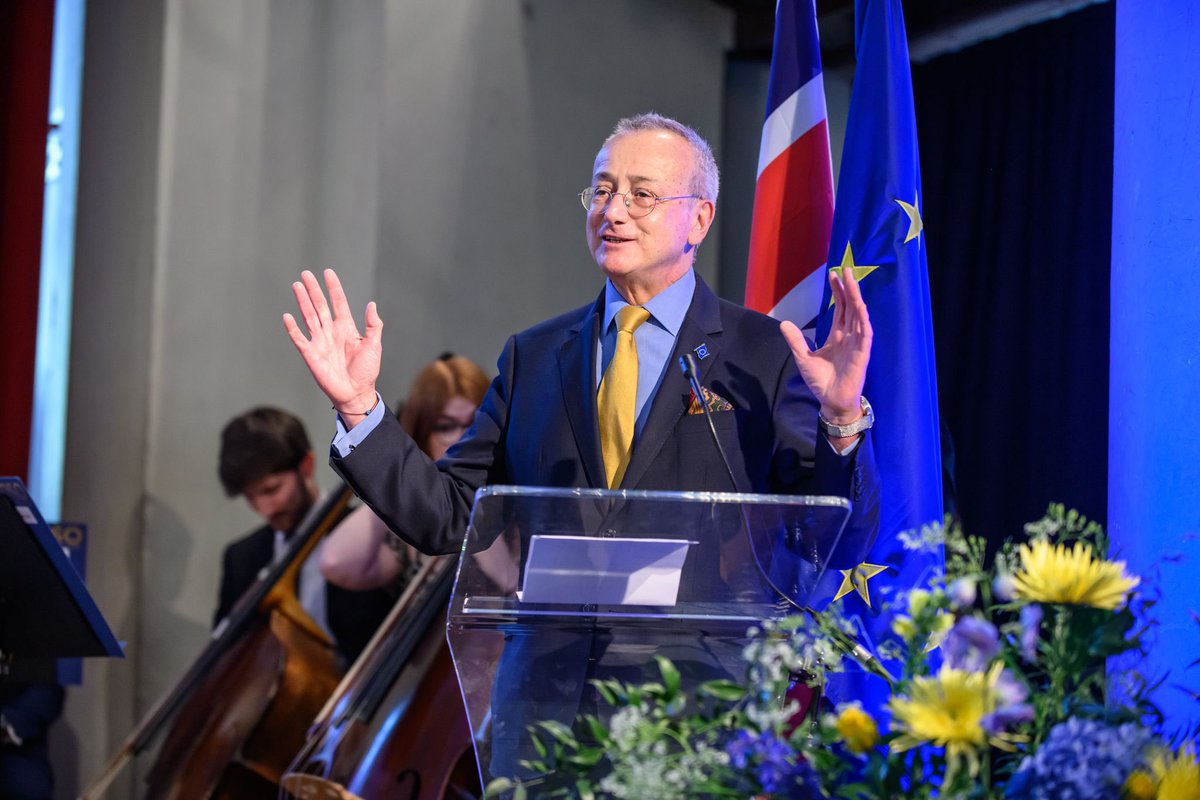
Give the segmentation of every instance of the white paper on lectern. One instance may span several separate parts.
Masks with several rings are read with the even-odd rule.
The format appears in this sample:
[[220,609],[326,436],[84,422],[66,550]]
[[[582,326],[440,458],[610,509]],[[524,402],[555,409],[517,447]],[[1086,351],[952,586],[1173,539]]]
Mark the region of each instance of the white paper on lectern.
[[563,535],[532,535],[530,540],[522,588],[516,595],[521,602],[614,605],[670,606],[676,605],[681,573],[689,547],[697,542],[677,539],[605,538]]

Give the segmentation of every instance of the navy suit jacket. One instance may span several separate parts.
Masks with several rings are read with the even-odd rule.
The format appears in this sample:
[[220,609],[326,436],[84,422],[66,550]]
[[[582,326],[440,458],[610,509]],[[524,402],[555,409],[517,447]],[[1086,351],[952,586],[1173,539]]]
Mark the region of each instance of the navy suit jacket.
[[[636,440],[621,489],[680,491],[725,491],[843,496],[852,500],[852,512],[833,566],[854,566],[872,543],[878,525],[879,485],[869,431],[852,454],[842,457],[817,436],[818,403],[803,382],[776,320],[717,298],[698,276],[695,294],[641,434]],[[595,362],[603,295],[597,301],[510,337],[500,357],[496,376],[470,429],[435,467],[390,414],[344,459],[333,449],[332,467],[393,531],[425,553],[458,553],[477,489],[487,484],[607,488],[600,446],[595,383]],[[702,415],[686,414],[692,392],[676,365],[679,356],[702,347],[708,354],[698,360],[700,384],[730,402],[734,410],[714,413],[714,422],[736,479],[732,484]]]
[[[832,566],[857,565],[873,540],[878,523],[879,487],[869,432],[850,456],[841,456],[817,437],[818,404],[802,380],[776,320],[717,298],[700,279],[640,437],[635,440],[621,489],[678,491],[725,491],[846,496],[853,502],[852,513]],[[459,552],[477,488],[487,484],[606,488],[596,404],[595,360],[604,295],[597,301],[510,337],[499,360],[498,371],[470,431],[434,466],[390,414],[344,459],[333,449],[332,466],[368,505],[400,536],[426,553]],[[601,631],[586,637],[575,631],[538,630],[538,637],[508,635],[492,691],[491,774],[517,775],[519,759],[533,756],[524,730],[534,721],[554,719],[569,725],[583,702],[594,667],[610,648],[611,638]],[[732,483],[703,416],[686,413],[692,392],[676,364],[679,356],[699,348],[708,354],[699,359],[700,385],[730,402],[734,410],[714,413],[714,422],[735,476]],[[710,597],[717,569],[715,548],[699,548],[708,554],[688,561],[680,591],[696,590]],[[712,664],[701,663],[700,676],[715,677]],[[637,675],[622,675],[627,682],[642,682]]]

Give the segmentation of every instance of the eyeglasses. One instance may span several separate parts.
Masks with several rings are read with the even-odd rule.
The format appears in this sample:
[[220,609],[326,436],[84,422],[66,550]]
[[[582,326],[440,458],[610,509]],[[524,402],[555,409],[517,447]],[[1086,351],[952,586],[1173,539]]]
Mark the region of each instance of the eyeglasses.
[[608,188],[591,186],[579,193],[582,204],[589,213],[602,213],[614,196],[623,196],[625,208],[631,218],[640,218],[651,214],[658,203],[684,199],[701,199],[700,195],[693,194],[668,197],[660,197],[645,189],[637,189],[626,192],[615,192]]

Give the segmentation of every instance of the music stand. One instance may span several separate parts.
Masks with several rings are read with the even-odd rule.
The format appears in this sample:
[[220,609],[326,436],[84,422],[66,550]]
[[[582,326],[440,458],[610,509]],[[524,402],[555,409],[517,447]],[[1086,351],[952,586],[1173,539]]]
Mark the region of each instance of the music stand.
[[0,678],[54,680],[52,671],[41,675],[48,668],[52,670],[54,658],[103,656],[124,657],[123,650],[80,578],[61,549],[20,479],[13,477],[0,477],[0,584]]

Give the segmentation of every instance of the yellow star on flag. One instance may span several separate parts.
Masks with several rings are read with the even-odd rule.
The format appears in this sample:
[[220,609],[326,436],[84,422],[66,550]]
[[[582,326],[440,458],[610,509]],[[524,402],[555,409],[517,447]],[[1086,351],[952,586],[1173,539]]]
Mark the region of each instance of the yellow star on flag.
[[923,230],[923,221],[921,218],[919,209],[916,204],[918,199],[914,194],[914,203],[911,205],[897,198],[893,201],[900,205],[909,218],[910,222],[909,229],[904,240],[905,244],[917,238]]
[[843,580],[833,600],[835,602],[853,591],[858,593],[868,607],[872,607],[869,592],[868,581],[872,578],[888,569],[886,566],[871,564],[865,562],[850,570],[838,570],[844,575]]
[[[867,266],[855,264],[853,255],[850,243],[848,242],[843,256],[842,263],[838,266],[830,269],[830,271],[838,273],[839,277],[842,269],[849,267],[852,269],[852,273],[856,281],[860,281],[872,272],[879,268],[878,265]],[[831,296],[830,307],[834,304]]]

